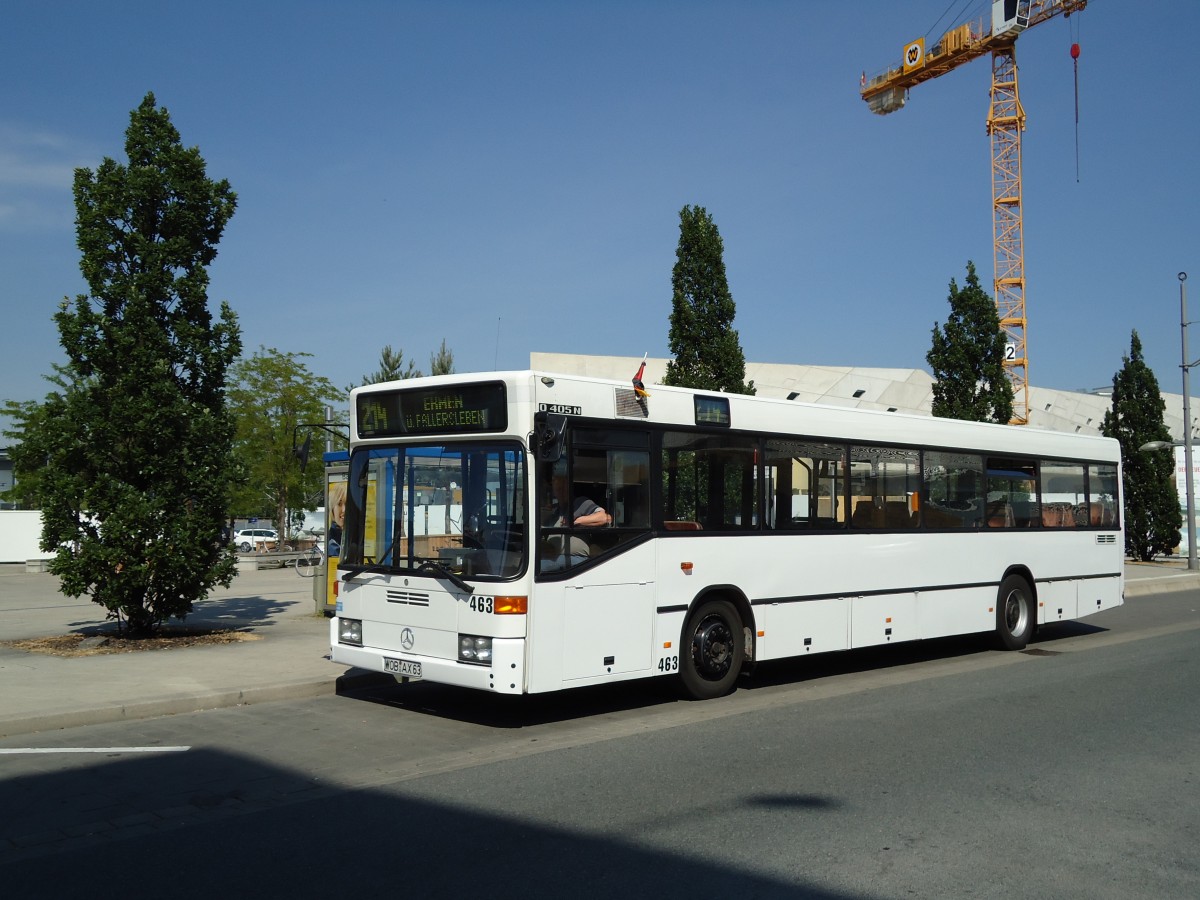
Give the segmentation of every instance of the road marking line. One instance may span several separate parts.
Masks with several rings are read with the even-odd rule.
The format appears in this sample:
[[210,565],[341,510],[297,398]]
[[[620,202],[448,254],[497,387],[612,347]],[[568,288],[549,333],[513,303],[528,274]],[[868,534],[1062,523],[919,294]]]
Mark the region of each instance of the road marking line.
[[0,754],[42,754],[65,753],[142,753],[181,752],[190,750],[190,746],[165,746],[157,747],[150,746],[146,747],[92,747],[34,748],[22,748],[0,749]]

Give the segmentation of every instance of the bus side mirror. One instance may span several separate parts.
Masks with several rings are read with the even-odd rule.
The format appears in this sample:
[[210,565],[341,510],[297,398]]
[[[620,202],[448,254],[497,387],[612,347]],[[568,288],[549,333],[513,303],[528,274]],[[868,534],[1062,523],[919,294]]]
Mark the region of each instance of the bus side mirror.
[[536,441],[536,452],[538,460],[544,462],[555,462],[561,458],[564,446],[567,418],[562,415],[549,413],[543,418],[539,417],[536,423],[535,437]]

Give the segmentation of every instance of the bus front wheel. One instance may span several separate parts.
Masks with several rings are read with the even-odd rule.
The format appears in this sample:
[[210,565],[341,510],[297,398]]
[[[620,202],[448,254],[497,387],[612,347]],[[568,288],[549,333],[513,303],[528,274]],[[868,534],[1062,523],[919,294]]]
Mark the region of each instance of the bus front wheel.
[[731,690],[742,666],[744,655],[743,625],[735,607],[726,600],[709,600],[699,605],[688,617],[681,640],[681,680],[686,693],[697,700],[710,699],[725,695]]
[[1032,592],[1028,583],[1022,576],[1010,575],[1001,584],[997,600],[996,615],[996,635],[999,646],[1003,649],[1012,650],[1021,650],[1025,648],[1033,634],[1035,623],[1035,611]]

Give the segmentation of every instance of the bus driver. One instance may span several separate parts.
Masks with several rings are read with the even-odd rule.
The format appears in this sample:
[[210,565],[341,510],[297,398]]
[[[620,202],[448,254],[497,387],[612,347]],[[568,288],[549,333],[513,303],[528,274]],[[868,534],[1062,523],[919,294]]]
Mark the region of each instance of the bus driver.
[[[604,509],[584,495],[576,497],[573,504],[569,504],[569,485],[565,470],[557,466],[551,480],[552,492],[543,514],[542,524],[544,528],[587,527],[599,527],[609,525],[610,518]],[[543,552],[539,571],[546,572],[562,571],[569,566],[577,565],[588,558],[590,552],[587,542],[580,536],[561,534],[551,534],[543,542]],[[569,508],[570,520],[566,519]]]

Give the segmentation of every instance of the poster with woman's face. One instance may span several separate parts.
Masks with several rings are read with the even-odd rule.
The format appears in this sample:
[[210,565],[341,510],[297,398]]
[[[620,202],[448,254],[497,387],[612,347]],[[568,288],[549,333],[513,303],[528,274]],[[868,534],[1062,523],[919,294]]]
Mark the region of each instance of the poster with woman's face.
[[340,557],[340,547],[343,537],[347,487],[346,475],[332,475],[327,483],[327,555],[331,557]]

